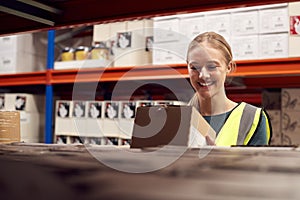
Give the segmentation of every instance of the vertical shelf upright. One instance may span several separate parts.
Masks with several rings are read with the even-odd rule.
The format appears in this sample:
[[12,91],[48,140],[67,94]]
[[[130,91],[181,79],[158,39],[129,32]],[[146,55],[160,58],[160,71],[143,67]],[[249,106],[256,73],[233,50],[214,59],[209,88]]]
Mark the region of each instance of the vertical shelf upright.
[[46,99],[45,105],[46,103],[45,116],[45,143],[49,144],[54,142],[53,141],[53,114],[53,87],[51,83],[51,70],[53,69],[54,65],[54,60],[55,34],[55,30],[52,30],[48,31],[48,40],[47,59],[47,67],[46,86]]

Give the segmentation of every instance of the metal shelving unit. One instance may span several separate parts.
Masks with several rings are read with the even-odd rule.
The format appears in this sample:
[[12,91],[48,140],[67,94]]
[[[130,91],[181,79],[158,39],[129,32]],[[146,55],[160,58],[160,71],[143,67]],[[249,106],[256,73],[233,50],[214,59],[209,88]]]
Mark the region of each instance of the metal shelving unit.
[[[45,85],[46,91],[46,111],[45,134],[45,143],[52,143],[52,135],[53,93],[53,85],[66,84],[72,84],[76,82],[108,82],[153,79],[169,79],[188,78],[187,68],[185,64],[153,66],[102,68],[87,69],[57,70],[53,70],[54,56],[54,45],[55,29],[73,26],[87,25],[140,18],[191,12],[224,9],[229,8],[251,6],[276,3],[293,2],[290,0],[269,0],[265,1],[249,0],[238,1],[228,0],[222,2],[215,0],[203,1],[193,0],[181,1],[183,0],[149,1],[141,3],[136,0],[123,1],[119,0],[103,1],[92,0],[82,1],[80,0],[48,1],[47,0],[42,3],[51,3],[54,10],[47,20],[53,21],[53,25],[46,24],[42,21],[26,19],[19,16],[11,15],[11,13],[0,13],[0,20],[5,26],[0,27],[0,35],[4,35],[34,31],[49,30],[48,47],[48,56],[47,71],[38,72],[0,75],[0,87]],[[235,79],[242,80],[243,89],[294,87],[300,87],[300,57],[298,58],[288,58],[257,60],[237,61],[237,71],[231,75]],[[255,101],[259,98],[257,94],[250,94],[249,98]],[[81,76],[77,76],[79,72]]]

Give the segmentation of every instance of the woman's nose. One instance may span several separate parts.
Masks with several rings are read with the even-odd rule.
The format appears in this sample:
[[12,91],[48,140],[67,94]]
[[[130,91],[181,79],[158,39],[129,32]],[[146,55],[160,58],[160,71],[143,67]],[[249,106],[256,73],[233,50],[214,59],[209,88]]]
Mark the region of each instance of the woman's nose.
[[210,76],[210,74],[206,68],[207,67],[202,67],[200,71],[199,69],[199,77],[202,78],[209,78]]

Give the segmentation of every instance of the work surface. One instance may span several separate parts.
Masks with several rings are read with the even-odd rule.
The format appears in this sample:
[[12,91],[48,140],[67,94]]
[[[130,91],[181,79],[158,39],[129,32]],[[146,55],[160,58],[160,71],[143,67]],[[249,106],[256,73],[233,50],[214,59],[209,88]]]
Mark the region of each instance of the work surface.
[[221,199],[234,199],[238,200],[251,199],[300,199],[300,149],[289,147],[280,148],[268,147],[249,147],[213,148],[187,149],[176,147],[170,147],[163,149],[156,148],[140,149],[76,145],[56,145],[15,143],[17,144],[0,145],[0,199],[28,199],[32,200],[39,199],[63,199],[82,200],[105,199],[140,199],[144,200],[163,199]]

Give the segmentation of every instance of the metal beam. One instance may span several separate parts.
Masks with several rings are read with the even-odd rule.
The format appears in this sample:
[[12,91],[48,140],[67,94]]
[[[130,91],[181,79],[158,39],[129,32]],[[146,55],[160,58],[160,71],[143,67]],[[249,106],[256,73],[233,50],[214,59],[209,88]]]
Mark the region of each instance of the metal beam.
[[41,3],[30,0],[10,0],[8,1],[4,0],[0,0],[0,11],[31,20],[52,26],[56,25],[55,24],[54,17],[55,13],[56,15],[60,13],[61,13],[61,11],[55,8],[46,5]]

